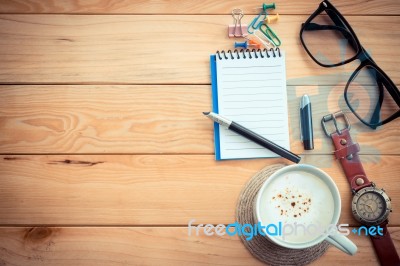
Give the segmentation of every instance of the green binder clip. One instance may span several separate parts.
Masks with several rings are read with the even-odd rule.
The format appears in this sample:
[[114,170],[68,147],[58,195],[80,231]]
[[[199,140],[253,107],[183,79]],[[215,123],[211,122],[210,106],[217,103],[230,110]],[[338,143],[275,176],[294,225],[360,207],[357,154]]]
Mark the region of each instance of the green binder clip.
[[271,42],[272,43],[277,47],[281,45],[281,42],[279,38],[269,26],[265,24],[261,24],[263,25],[260,25],[259,29]]

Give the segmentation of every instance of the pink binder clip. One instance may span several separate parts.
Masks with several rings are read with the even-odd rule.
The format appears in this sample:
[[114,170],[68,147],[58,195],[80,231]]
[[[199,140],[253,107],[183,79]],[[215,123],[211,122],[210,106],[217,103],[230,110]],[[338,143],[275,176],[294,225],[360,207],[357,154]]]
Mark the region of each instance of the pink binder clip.
[[233,9],[232,12],[232,16],[234,20],[234,25],[229,25],[228,28],[228,35],[230,38],[235,37],[243,37],[247,36],[247,25],[245,24],[242,25],[241,20],[243,18],[244,14],[242,10],[240,9]]

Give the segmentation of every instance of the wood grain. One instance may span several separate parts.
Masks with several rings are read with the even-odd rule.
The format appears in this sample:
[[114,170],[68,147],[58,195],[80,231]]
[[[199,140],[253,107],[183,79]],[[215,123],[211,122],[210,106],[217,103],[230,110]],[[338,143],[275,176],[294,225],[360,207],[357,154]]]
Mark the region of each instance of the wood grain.
[[[130,0],[9,0],[0,2],[0,176],[0,265],[262,265],[246,249],[237,237],[188,236],[187,222],[194,218],[196,223],[227,224],[233,222],[237,199],[246,182],[263,167],[277,163],[287,163],[283,158],[216,162],[214,158],[212,123],[201,116],[201,112],[211,109],[209,55],[218,50],[232,49],[234,41],[226,36],[227,25],[232,23],[231,9],[241,7],[246,15],[242,22],[249,23],[256,13],[260,1]],[[299,35],[300,26],[317,7],[321,0],[295,2],[276,0],[277,12],[281,14],[279,23],[271,25],[283,41],[283,49],[286,53],[291,147],[294,152],[303,154],[302,163],[312,164],[326,171],[338,185],[342,200],[342,212],[340,222],[358,226],[350,211],[351,192],[342,170],[332,154],[333,148],[330,140],[323,135],[319,121],[323,115],[347,108],[343,98],[343,87],[359,62],[336,68],[323,68],[312,62],[300,44]],[[400,0],[334,0],[333,4],[343,13],[354,29],[360,41],[377,63],[399,85],[400,73],[397,60],[400,56]],[[392,199],[393,211],[390,216],[389,229],[396,247],[400,251],[400,184],[398,180],[400,170],[399,119],[375,131],[362,126],[350,113],[352,137],[361,145],[361,160],[370,179],[385,189]],[[355,256],[347,256],[333,247],[313,265],[378,265],[370,239],[351,234],[351,238],[360,250]],[[305,153],[299,140],[298,115],[299,98],[305,93],[310,94],[313,105],[316,150]]]
[[[207,236],[203,234],[188,236],[188,229],[181,227],[165,227],[151,228],[147,227],[109,228],[72,228],[58,227],[54,228],[44,227],[11,228],[0,228],[0,265],[122,265],[217,265],[265,265],[253,258],[237,237],[223,236]],[[357,236],[352,234],[348,237],[358,246],[358,252],[352,257],[331,246],[326,253],[311,265],[335,265],[342,264],[361,265],[379,265],[370,240],[367,236]],[[389,229],[396,248],[400,250],[400,227],[393,227]]]
[[[40,86],[18,86],[2,85],[0,89],[0,106],[0,148],[1,153],[25,154],[36,153],[52,154],[63,153],[94,153],[133,154],[156,153],[177,154],[181,153],[192,154],[214,154],[213,133],[213,124],[200,113],[211,109],[211,89],[209,85],[197,86],[180,85],[157,86],[141,85],[137,86],[107,85],[65,86],[44,85]],[[309,93],[313,105],[315,149],[307,152],[314,154],[332,154],[333,148],[332,142],[322,131],[320,121],[324,115],[341,110],[348,110],[343,98],[343,88],[326,86],[313,87],[307,86],[288,86],[288,97],[291,150],[297,153],[304,153],[303,146],[300,140],[298,109],[301,95]],[[360,143],[362,154],[400,154],[400,146],[392,144],[400,141],[398,131],[400,120],[396,120],[375,131],[361,124],[352,114],[348,114],[352,124],[352,138]]]
[[[0,160],[0,179],[2,183],[0,190],[0,225],[184,225],[193,218],[198,223],[233,223],[236,202],[240,192],[249,178],[264,167],[276,163],[285,163],[284,159],[278,159],[216,162],[211,155],[138,155],[134,156],[122,155],[51,155],[35,156],[3,156]],[[400,168],[400,156],[363,155],[361,158],[366,171],[372,180],[380,187],[384,187],[392,199],[394,208],[390,221],[391,226],[400,225],[400,213],[396,208],[400,203],[400,184],[397,179]],[[347,182],[338,163],[330,156],[316,155],[305,155],[302,162],[308,164],[312,164],[326,171],[336,182],[341,194],[342,206],[341,223],[356,224],[350,210],[351,193]]]
[[[233,8],[241,8],[247,14],[252,14],[256,13],[255,7],[261,6],[260,1],[253,0],[245,1],[236,0],[230,1],[225,1],[221,0],[217,1],[208,0],[204,1],[189,0],[189,1],[182,0],[171,2],[166,0],[156,1],[145,0],[141,1],[117,0],[96,0],[92,1],[76,0],[65,0],[61,1],[51,0],[9,0],[0,2],[0,13],[50,13],[99,14],[229,14]],[[400,8],[399,2],[395,0],[372,1],[364,0],[347,1],[343,0],[335,0],[331,2],[344,14],[371,15],[398,15]],[[304,1],[294,4],[290,2],[282,0],[276,0],[276,11],[282,14],[310,14],[317,9],[318,5],[321,1],[317,0],[311,1]]]
[[[228,15],[180,15],[138,16],[115,15],[104,16],[92,15],[0,15],[0,59],[2,63],[0,70],[0,83],[15,84],[139,84],[210,84],[209,55],[218,50],[233,49],[233,40],[226,36],[227,26],[233,19]],[[337,68],[322,68],[312,61],[300,44],[299,35],[300,26],[308,16],[281,16],[281,22],[272,26],[282,40],[287,57],[287,78],[290,85],[343,85],[356,68],[356,63]],[[400,74],[396,58],[400,58],[400,37],[400,28],[396,26],[400,23],[400,16],[371,16],[367,18],[356,16],[348,18],[363,45],[371,54],[380,67],[386,71],[396,84],[400,83]]]

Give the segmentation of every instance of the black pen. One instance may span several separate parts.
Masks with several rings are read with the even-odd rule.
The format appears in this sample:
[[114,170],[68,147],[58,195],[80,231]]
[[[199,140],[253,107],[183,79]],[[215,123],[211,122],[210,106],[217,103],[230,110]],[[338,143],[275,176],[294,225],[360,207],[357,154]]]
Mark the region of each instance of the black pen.
[[272,142],[269,140],[246,128],[237,123],[226,118],[218,114],[211,112],[203,112],[204,115],[221,125],[225,126],[229,129],[250,140],[264,147],[285,158],[293,162],[297,163],[300,161],[301,157]]
[[301,140],[303,143],[305,151],[306,150],[313,150],[314,148],[313,134],[312,115],[311,103],[309,98],[308,95],[303,95],[300,105],[300,124]]

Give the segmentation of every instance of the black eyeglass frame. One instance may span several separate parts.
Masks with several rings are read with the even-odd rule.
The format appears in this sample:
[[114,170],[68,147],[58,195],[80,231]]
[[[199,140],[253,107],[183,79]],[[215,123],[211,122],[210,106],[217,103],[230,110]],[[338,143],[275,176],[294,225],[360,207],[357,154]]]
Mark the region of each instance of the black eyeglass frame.
[[[346,103],[355,116],[364,124],[374,129],[391,121],[399,117],[400,117],[400,109],[389,117],[382,121],[377,122],[373,122],[373,119],[379,119],[380,107],[383,101],[383,86],[385,83],[385,87],[396,103],[400,107],[400,92],[395,84],[379,66],[378,66],[360,43],[354,31],[350,25],[340,12],[328,1],[322,1],[317,9],[302,25],[300,32],[300,39],[304,48],[310,57],[319,65],[323,67],[334,67],[346,64],[355,60],[358,59],[362,62],[351,75],[346,85],[344,92],[344,96]],[[339,30],[346,34],[348,30],[352,37],[350,44],[356,52],[354,56],[341,62],[333,64],[324,64],[318,61],[312,54],[307,47],[302,36],[306,26],[312,24],[313,19],[325,11],[335,24],[335,26],[325,26],[317,25],[322,29],[329,29],[326,27],[331,27],[331,29]],[[356,112],[351,105],[347,95],[348,88],[363,67],[375,68],[379,73],[380,77],[376,79],[379,89],[379,100],[373,112],[372,118],[370,124],[362,119]]]

